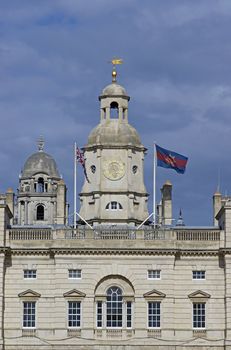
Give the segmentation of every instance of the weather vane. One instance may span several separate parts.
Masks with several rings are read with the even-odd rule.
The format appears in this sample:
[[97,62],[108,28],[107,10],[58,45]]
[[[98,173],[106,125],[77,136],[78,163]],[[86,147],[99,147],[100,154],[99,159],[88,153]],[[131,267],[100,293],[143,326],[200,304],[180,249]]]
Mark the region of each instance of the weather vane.
[[119,58],[114,58],[110,61],[109,62],[113,65],[112,74],[112,82],[116,82],[117,71],[116,70],[116,65],[122,64],[123,62],[123,60]]
[[42,152],[43,151],[45,142],[43,136],[40,136],[37,142],[37,144],[39,152]]

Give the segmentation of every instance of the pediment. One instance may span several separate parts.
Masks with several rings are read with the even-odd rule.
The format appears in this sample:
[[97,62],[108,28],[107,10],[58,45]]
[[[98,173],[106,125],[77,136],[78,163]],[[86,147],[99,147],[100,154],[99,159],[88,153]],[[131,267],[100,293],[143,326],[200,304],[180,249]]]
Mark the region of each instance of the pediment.
[[143,295],[146,298],[163,298],[167,295],[155,289],[154,289],[148,292]]
[[211,295],[207,293],[200,290],[196,291],[188,295],[188,297],[192,299],[193,298],[207,298],[207,299],[211,297]]
[[78,289],[72,289],[72,290],[67,292],[62,295],[65,297],[70,297],[83,298],[87,295],[86,294],[82,292],[77,290]]
[[38,298],[42,295],[41,294],[34,291],[30,289],[27,290],[23,292],[18,294],[19,297],[33,297]]

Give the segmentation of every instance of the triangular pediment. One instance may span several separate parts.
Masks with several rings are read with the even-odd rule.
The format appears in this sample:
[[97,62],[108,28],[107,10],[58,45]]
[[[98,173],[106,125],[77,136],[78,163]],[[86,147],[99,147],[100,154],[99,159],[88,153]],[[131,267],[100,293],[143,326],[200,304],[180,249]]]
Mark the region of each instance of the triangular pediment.
[[72,290],[67,292],[62,295],[65,297],[78,297],[82,298],[86,296],[86,294],[82,292],[77,290],[78,289],[72,289]]
[[211,296],[211,295],[207,293],[200,290],[198,290],[188,295],[189,298],[210,298]]
[[163,298],[167,295],[155,289],[154,289],[148,292],[143,295],[146,298]]
[[19,297],[34,297],[38,298],[42,295],[30,289],[29,289],[23,292],[18,294]]

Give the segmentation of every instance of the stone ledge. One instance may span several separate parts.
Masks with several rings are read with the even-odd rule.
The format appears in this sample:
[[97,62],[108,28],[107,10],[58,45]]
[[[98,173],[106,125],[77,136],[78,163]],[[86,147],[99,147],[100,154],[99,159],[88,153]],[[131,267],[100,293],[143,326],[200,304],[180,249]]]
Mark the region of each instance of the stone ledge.
[[207,336],[207,331],[204,329],[199,330],[199,329],[197,330],[193,330],[193,336],[199,338],[203,338]]
[[25,337],[35,337],[36,335],[36,329],[22,329],[22,336]]
[[81,337],[81,329],[67,329],[67,333],[68,337]]
[[161,338],[161,329],[148,329],[147,332],[148,337],[159,338]]

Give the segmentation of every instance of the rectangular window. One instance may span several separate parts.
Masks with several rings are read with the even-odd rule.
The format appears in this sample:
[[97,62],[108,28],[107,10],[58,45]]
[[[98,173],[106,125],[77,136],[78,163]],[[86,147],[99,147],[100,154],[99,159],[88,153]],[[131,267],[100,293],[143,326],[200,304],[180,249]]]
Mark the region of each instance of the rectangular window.
[[23,302],[23,328],[35,328],[35,324],[36,320],[35,321],[36,311],[35,306],[36,302]]
[[71,279],[81,279],[82,275],[82,273],[81,269],[69,269],[68,272],[68,278]]
[[149,302],[148,305],[148,327],[153,328],[160,328],[160,302]]
[[205,279],[205,271],[201,270],[199,271],[192,271],[192,279],[196,280],[201,279]]
[[36,274],[37,276],[36,272],[38,271],[34,270],[27,269],[25,270],[24,271],[24,279],[36,279]]
[[102,328],[103,311],[102,308],[103,304],[102,301],[98,301],[97,304],[97,326],[98,328]]
[[68,304],[68,327],[73,328],[71,327],[79,328],[81,324],[81,302],[71,301],[69,301]]
[[193,328],[205,328],[205,303],[193,303]]
[[161,277],[161,270],[148,270],[148,279],[160,279]]
[[132,302],[128,301],[126,305],[127,313],[127,328],[132,328]]

